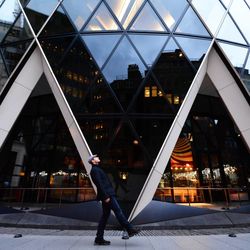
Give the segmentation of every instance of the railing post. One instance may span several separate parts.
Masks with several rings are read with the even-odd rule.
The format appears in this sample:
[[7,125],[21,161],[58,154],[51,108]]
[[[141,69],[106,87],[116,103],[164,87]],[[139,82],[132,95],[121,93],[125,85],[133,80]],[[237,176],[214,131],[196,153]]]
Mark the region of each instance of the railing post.
[[59,209],[61,207],[61,203],[63,190],[62,188],[61,190],[59,204]]
[[25,189],[23,187],[22,191],[21,204],[21,210],[25,209],[24,208],[23,204],[24,202]]
[[241,206],[241,202],[240,193],[240,191],[239,193],[240,189],[237,189],[238,198],[240,206]]
[[47,193],[48,189],[46,188],[44,200],[44,204],[43,209],[46,209],[47,197]]
[[226,201],[226,205],[227,209],[229,209],[229,205],[227,193],[227,189],[225,187],[224,189],[224,193]]
[[38,192],[36,202],[39,203],[40,195],[40,189],[39,187]]
[[210,186],[208,189],[210,199],[210,203],[213,203],[212,195]]
[[189,189],[187,189],[187,191],[188,197],[187,195],[188,199],[189,206],[191,206],[190,202]]

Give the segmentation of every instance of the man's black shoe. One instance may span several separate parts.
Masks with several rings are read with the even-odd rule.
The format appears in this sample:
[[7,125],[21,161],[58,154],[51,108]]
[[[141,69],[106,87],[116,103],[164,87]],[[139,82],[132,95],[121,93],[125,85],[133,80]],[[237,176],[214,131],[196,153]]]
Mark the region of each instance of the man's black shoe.
[[111,242],[103,239],[97,239],[96,237],[94,244],[97,245],[110,245]]
[[126,231],[128,231],[128,235],[129,237],[133,237],[135,235],[139,234],[141,230],[133,228],[128,230]]

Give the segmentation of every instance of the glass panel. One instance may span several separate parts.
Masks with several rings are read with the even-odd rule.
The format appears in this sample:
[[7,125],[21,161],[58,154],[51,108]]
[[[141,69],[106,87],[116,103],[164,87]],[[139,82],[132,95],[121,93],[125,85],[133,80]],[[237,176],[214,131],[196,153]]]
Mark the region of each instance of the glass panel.
[[85,29],[86,30],[93,31],[112,30],[118,30],[120,29],[107,8],[103,2],[89,22]]
[[244,82],[249,92],[250,92],[250,56],[248,56],[248,58],[245,68],[243,72],[242,79]]
[[173,115],[174,118],[174,116],[176,112],[174,108],[172,106],[174,100],[171,100],[171,97],[165,93],[164,92],[158,84],[155,78],[150,74],[149,74],[146,79],[145,84],[140,90],[139,94],[137,94],[136,99],[132,107],[129,111],[131,113],[163,114],[167,114],[168,116]]
[[230,16],[228,15],[227,15],[222,25],[222,26],[219,31],[217,37],[218,38],[229,41],[240,43],[242,44],[246,44],[246,42],[240,33],[238,29],[233,22]]
[[67,51],[70,45],[75,37],[69,37],[71,36],[67,37],[63,37],[51,39],[39,39],[40,41],[40,43],[48,59],[50,64],[53,68],[55,67],[59,67],[61,61],[63,57]]
[[148,3],[146,3],[139,15],[133,24],[130,29],[133,30],[155,31],[165,31],[165,29],[159,18],[158,18],[156,14]]
[[55,8],[58,3],[58,1],[56,0],[42,0],[44,1],[38,0],[31,0],[28,4],[25,9],[25,12],[36,34],[38,32],[44,23],[50,15]]
[[107,0],[106,2],[108,3],[118,19],[121,23],[125,29],[126,29],[133,18],[134,17],[144,1],[145,0],[118,0],[120,1],[114,0]]
[[179,1],[173,0],[168,0],[164,1],[160,0],[151,0],[152,3],[158,12],[161,16],[165,23],[171,31],[173,29],[175,25],[178,21],[185,8],[187,4],[187,1],[183,0],[177,0]]
[[237,68],[242,69],[244,63],[246,58],[246,54],[247,54],[248,50],[247,48],[239,47],[240,46],[231,45],[219,42],[223,50],[233,65],[237,70]]
[[65,34],[74,32],[75,31],[71,23],[61,7],[59,7],[55,12],[43,30],[40,36],[48,36],[52,35],[61,34],[65,33]]
[[121,42],[108,62],[103,71],[104,76],[106,77],[107,81],[110,85],[116,94],[121,104],[126,108],[129,104],[131,100],[142,80],[144,76],[146,68],[139,58],[127,38],[125,37]]
[[153,71],[162,89],[165,99],[167,99],[171,106],[172,113],[176,114],[178,110],[182,103],[195,75],[195,73],[186,57],[185,56],[182,51],[177,45],[172,38],[167,44],[158,60],[153,69]]
[[210,36],[206,29],[196,14],[190,6],[186,13],[179,25],[176,31],[176,32],[181,33],[186,33],[195,35]]
[[0,92],[2,88],[5,84],[8,78],[7,71],[6,73],[5,64],[4,66],[1,54],[1,50],[0,53]]
[[6,64],[9,74],[13,71],[16,66],[27,49],[30,44],[30,41],[26,42],[10,44],[2,48],[3,56],[5,60]]
[[[1,178],[0,183],[1,187],[4,182],[10,187],[45,188],[45,187],[54,188],[83,188],[80,190],[73,189],[63,192],[59,189],[51,190],[48,194],[46,202],[51,203],[55,202],[58,204],[59,200],[63,202],[76,202],[95,199],[95,195],[87,174],[71,136],[68,128],[65,122],[55,99],[51,91],[44,75],[39,81],[37,85],[15,124],[5,144],[0,153],[1,164],[0,169]],[[28,191],[28,189],[23,202],[34,203],[39,207],[45,200],[45,192],[36,190]],[[48,90],[47,94],[42,94],[44,89]],[[13,197],[18,197],[18,193],[14,193]]]
[[121,109],[119,105],[115,99],[110,88],[103,78],[99,75],[97,79],[95,81],[90,87],[89,91],[87,93],[85,98],[79,106],[81,106],[81,110],[84,110],[85,113],[91,113],[101,115],[101,114],[112,113],[121,113]]
[[[89,55],[80,38],[76,40],[71,48],[67,49],[68,42],[65,37],[65,41],[61,39],[56,39],[44,40],[44,46],[46,55],[55,73],[62,90],[75,116],[88,115],[89,113],[100,114],[105,112],[108,113],[112,113],[121,112],[113,97],[110,90],[101,75],[91,56]],[[61,54],[62,47],[66,52]],[[54,47],[58,48],[54,53],[50,51],[54,51]],[[49,45],[49,49],[47,49],[48,43]]]
[[194,66],[198,69],[208,49],[211,42],[210,40],[203,40],[193,39],[181,37],[176,37],[177,42],[178,42],[187,56]]
[[139,140],[133,133],[129,125],[124,123],[117,132],[114,140],[108,150],[104,155],[104,160],[103,164],[111,178],[110,179],[115,189],[118,199],[121,203],[121,205],[127,214],[132,211],[133,206],[139,195],[147,177],[151,167],[151,165],[145,156],[143,149]]
[[233,1],[233,2],[230,8],[230,13],[231,13],[233,18],[236,22],[240,29],[241,30],[248,41],[249,44],[250,42],[250,32],[249,25],[248,25],[250,22],[250,10],[243,0],[236,0],[238,1]]
[[[101,118],[97,116],[87,117],[88,118],[78,115],[80,116],[77,116],[78,123],[81,129],[90,148],[94,153],[99,155],[101,158],[104,157],[106,151],[107,152],[111,142],[112,142],[117,130],[118,130],[118,126],[121,120],[113,117],[111,118]],[[110,167],[111,165],[112,158],[107,157],[103,159],[102,160],[102,166],[106,169]]]
[[86,1],[78,0],[64,0],[63,3],[63,5],[67,11],[71,19],[79,31],[83,26],[84,24],[87,20],[97,5],[99,1],[100,0],[84,0]]
[[[152,118],[143,119],[137,118],[139,119],[131,119],[141,141],[149,153],[153,161],[155,160],[158,154],[167,134],[173,122],[174,118],[174,116],[172,117],[167,118],[169,119],[163,118],[156,118],[152,119]],[[151,97],[151,100],[154,104],[154,101]]]
[[2,42],[3,43],[17,42],[19,41],[33,38],[32,34],[26,21],[22,13],[8,32],[6,36]]
[[83,39],[91,53],[94,58],[99,66],[101,68],[104,63],[113,49],[117,43],[121,36],[122,35],[96,35],[92,36],[86,35],[81,37],[83,38]]
[[196,9],[205,22],[208,27],[214,35],[218,28],[224,14],[226,10],[225,9],[218,0],[211,0],[206,2],[206,1],[193,0],[192,3],[193,5]]
[[8,31],[11,26],[14,22],[20,12],[20,10],[17,0],[10,0],[6,1],[0,1],[0,18],[1,22],[0,35],[0,42]]
[[136,47],[147,64],[147,65],[151,66],[154,62],[156,58],[163,46],[166,41],[167,36],[161,36],[153,35],[155,36],[145,35],[130,35],[130,37],[132,41]]

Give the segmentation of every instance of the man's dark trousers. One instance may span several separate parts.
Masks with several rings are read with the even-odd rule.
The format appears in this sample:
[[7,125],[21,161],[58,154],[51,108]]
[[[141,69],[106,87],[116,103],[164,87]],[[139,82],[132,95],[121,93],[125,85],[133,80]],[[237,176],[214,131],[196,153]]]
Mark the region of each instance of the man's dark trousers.
[[104,230],[106,226],[107,221],[110,215],[111,210],[113,210],[114,213],[121,226],[127,230],[133,229],[132,228],[132,227],[123,213],[123,212],[120,207],[115,196],[111,196],[110,199],[110,201],[106,203],[107,202],[102,201],[102,205],[103,213],[101,219],[100,219],[97,231],[97,237],[98,239],[102,239],[104,234]]

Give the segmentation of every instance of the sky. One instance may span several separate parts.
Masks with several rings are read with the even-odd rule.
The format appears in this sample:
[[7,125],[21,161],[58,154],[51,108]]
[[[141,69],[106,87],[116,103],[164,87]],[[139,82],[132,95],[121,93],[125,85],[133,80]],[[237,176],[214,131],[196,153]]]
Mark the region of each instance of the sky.
[[[0,9],[0,20],[9,22],[13,22],[15,17],[14,16],[13,12],[14,12],[16,0],[6,0],[3,4],[1,8]],[[0,4],[2,1],[3,0],[0,0]]]

